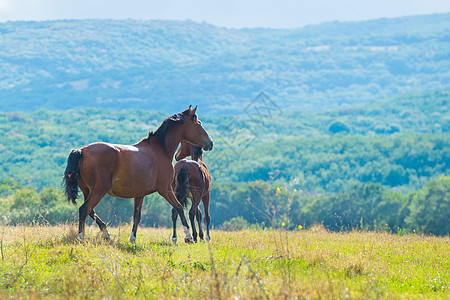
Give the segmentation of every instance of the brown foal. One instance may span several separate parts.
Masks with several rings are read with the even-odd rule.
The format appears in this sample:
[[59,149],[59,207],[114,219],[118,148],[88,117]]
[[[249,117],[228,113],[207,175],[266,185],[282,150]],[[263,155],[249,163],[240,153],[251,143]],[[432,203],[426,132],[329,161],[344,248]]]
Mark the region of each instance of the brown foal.
[[[211,175],[206,165],[203,161],[202,153],[203,155],[202,147],[197,146],[187,142],[182,142],[174,158],[178,161],[175,166],[175,172],[174,189],[177,198],[183,206],[187,207],[187,197],[191,198],[192,203],[189,214],[194,242],[197,242],[197,234],[194,217],[196,217],[199,228],[199,236],[202,241],[204,236],[201,224],[202,214],[199,208],[200,199],[202,202],[205,213],[206,235],[206,241],[210,241],[210,236],[209,232],[210,226],[210,216],[209,211],[211,180]],[[173,207],[172,211],[173,231],[173,235],[172,239],[175,244],[177,241],[176,224],[178,213]],[[182,159],[190,155],[192,160]]]

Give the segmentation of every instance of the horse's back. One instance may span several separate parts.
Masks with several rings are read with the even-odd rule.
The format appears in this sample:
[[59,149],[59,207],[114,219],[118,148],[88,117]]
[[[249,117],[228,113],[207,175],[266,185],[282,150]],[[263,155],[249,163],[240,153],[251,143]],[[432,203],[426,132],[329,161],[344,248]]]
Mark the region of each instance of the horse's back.
[[83,163],[80,167],[83,179],[88,185],[92,185],[100,180],[108,183],[110,187],[109,193],[115,196],[125,198],[132,198],[138,196],[142,196],[154,191],[156,178],[152,155],[145,150],[139,148],[133,145],[127,145],[113,144],[98,142],[86,146],[82,148]]
[[132,145],[128,145],[114,144],[102,142],[97,142],[85,146],[81,148],[84,158],[90,158],[95,159],[98,163],[106,161],[110,163],[123,159],[129,159],[134,157],[139,156],[139,150],[136,146]]
[[97,142],[85,146],[81,148],[82,154],[82,158],[80,162],[80,169],[83,180],[88,184],[93,181],[97,181],[99,176],[110,176],[115,168],[117,159],[117,152],[114,147],[110,144],[101,142]]

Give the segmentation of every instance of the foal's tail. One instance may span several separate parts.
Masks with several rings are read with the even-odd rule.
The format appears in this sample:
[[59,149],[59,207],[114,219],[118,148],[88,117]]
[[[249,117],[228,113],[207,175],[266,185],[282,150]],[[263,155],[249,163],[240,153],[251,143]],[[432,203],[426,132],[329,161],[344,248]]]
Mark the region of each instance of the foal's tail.
[[78,196],[78,182],[80,175],[79,162],[82,156],[82,153],[80,149],[75,149],[70,152],[67,162],[67,165],[64,174],[63,181],[63,185],[65,189],[65,194],[67,197],[69,202],[71,201],[75,206]]
[[179,202],[185,207],[187,207],[187,203],[189,183],[188,174],[186,169],[185,168],[181,168],[178,172],[175,179],[175,195]]

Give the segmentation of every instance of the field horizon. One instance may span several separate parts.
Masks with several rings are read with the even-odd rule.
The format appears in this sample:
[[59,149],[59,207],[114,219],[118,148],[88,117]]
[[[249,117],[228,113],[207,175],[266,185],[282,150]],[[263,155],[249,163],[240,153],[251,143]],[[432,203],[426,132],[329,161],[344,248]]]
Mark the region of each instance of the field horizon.
[[319,225],[306,230],[287,231],[282,229],[250,229],[230,232],[217,230],[212,230],[210,243],[184,244],[173,245],[170,241],[171,230],[167,228],[139,228],[136,246],[131,244],[127,240],[131,229],[131,224],[110,228],[112,240],[108,242],[101,240],[97,226],[87,226],[87,240],[82,243],[77,240],[76,224],[64,224],[57,226],[1,226],[0,295],[11,297],[52,298],[139,298],[143,299],[166,298],[233,298],[237,299],[262,298],[336,299],[349,298],[381,299],[414,298],[440,299],[450,296],[449,237],[410,234],[401,236],[387,232],[354,231],[337,233],[328,231]]

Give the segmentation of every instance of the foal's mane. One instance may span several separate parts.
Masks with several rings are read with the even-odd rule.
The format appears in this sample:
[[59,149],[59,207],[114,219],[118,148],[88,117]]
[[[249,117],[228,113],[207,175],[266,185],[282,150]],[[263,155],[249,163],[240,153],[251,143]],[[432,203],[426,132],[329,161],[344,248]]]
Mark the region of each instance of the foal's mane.
[[166,149],[165,143],[165,139],[168,131],[171,126],[176,123],[182,124],[184,120],[184,116],[188,115],[189,113],[189,109],[186,109],[186,110],[180,113],[172,115],[173,116],[166,118],[155,132],[151,131],[150,131],[148,135],[147,140],[149,143],[151,137],[155,136],[158,138],[164,149]]
[[193,160],[197,160],[202,156],[203,152],[203,150],[201,146],[194,146],[194,153],[191,153],[191,157]]

